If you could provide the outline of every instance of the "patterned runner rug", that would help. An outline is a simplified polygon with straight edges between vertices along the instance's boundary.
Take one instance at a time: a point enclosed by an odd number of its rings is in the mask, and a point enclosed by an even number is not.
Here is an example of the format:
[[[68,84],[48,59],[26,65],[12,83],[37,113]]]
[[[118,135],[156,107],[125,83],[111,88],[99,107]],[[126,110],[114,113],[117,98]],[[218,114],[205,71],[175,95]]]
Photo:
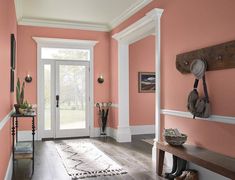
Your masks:
[[[80,179],[93,177],[104,176],[110,176],[126,174],[128,172],[123,169],[114,161],[105,154],[94,145],[93,144],[89,142],[82,141],[80,142],[64,142],[56,144],[56,148],[58,152],[69,175],[70,176],[74,179]]]

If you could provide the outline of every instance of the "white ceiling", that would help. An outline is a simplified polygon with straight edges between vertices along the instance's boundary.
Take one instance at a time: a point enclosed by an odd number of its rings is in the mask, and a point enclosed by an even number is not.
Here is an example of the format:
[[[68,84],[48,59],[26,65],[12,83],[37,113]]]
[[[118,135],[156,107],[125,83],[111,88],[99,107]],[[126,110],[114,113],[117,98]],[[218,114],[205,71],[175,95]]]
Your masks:
[[[15,0],[18,23],[24,25],[30,25],[56,27],[62,27],[84,29],[93,30],[108,31],[115,27],[139,10],[145,6],[153,0]]]

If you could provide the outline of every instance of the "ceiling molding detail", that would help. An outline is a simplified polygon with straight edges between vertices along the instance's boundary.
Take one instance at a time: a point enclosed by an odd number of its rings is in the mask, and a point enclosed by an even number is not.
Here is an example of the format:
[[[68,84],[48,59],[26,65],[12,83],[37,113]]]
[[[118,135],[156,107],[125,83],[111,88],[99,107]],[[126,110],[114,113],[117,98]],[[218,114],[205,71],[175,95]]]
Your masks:
[[[18,24],[20,25],[35,26],[47,27],[58,28],[75,29],[85,30],[98,31],[102,31],[107,32],[105,31],[110,31],[110,30],[107,25],[98,24],[86,23],[77,22],[65,21],[59,21],[43,19],[26,18],[22,18],[18,20]]]
[[[68,47],[69,46],[81,46],[94,47],[98,42],[99,41],[85,40],[68,39],[57,38],[53,38],[39,37],[32,37],[32,38],[37,44],[52,45],[57,44],[55,45],[60,47],[60,45],[66,46],[65,45]]]
[[[22,0],[14,0],[15,4],[16,13],[17,19],[19,25],[33,26],[48,27],[56,28],[77,29],[84,30],[99,31],[108,32],[119,25],[151,2],[154,0],[144,0],[140,2],[138,2],[134,4],[123,12],[110,23],[108,24],[104,24],[88,23],[73,21],[65,21],[48,19],[32,18],[24,17],[23,14]]]
[[[125,29],[113,35],[112,38],[116,39],[118,41],[122,41],[122,42],[130,44],[135,42],[148,36],[153,34],[155,31],[155,24],[153,23],[156,18],[160,18],[163,12],[163,9],[158,8],[154,8],[156,9],[153,9],[149,12],[143,17],[129,26]],[[137,33],[138,33],[138,38],[135,38]],[[134,36],[134,40],[133,38]]]
[[[22,17],[22,11],[23,9],[21,0],[14,0],[16,15],[17,21],[19,21]]]
[[[154,0],[143,0],[142,2],[138,2],[134,4],[129,8],[124,11],[121,15],[116,18],[109,24],[111,30],[112,29],[116,27],[126,20],[137,12],[141,9],[143,8],[151,2]]]

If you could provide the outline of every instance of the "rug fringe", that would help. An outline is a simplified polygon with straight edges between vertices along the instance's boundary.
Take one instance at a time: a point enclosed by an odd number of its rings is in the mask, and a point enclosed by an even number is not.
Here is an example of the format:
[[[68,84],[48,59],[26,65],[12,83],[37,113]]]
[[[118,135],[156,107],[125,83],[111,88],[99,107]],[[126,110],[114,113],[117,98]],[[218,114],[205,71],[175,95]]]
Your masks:
[[[127,174],[127,171],[126,171],[122,169],[116,169],[112,170],[108,170],[96,171],[85,172],[81,173],[69,174],[72,178],[73,180],[77,179],[81,179],[94,177],[105,176],[109,176],[120,175]]]

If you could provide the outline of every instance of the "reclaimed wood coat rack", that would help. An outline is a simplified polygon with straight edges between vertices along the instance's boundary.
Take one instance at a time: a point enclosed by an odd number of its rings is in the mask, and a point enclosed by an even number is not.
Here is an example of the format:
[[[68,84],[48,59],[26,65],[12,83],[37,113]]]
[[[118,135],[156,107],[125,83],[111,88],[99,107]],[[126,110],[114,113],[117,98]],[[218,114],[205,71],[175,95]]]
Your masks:
[[[235,41],[232,41],[228,42],[217,45],[204,48],[193,51],[180,54],[176,56],[176,66],[177,70],[184,74],[190,73],[190,66],[191,62],[195,59],[202,59],[206,61],[207,63],[207,71],[220,70],[224,69],[235,68]]]

